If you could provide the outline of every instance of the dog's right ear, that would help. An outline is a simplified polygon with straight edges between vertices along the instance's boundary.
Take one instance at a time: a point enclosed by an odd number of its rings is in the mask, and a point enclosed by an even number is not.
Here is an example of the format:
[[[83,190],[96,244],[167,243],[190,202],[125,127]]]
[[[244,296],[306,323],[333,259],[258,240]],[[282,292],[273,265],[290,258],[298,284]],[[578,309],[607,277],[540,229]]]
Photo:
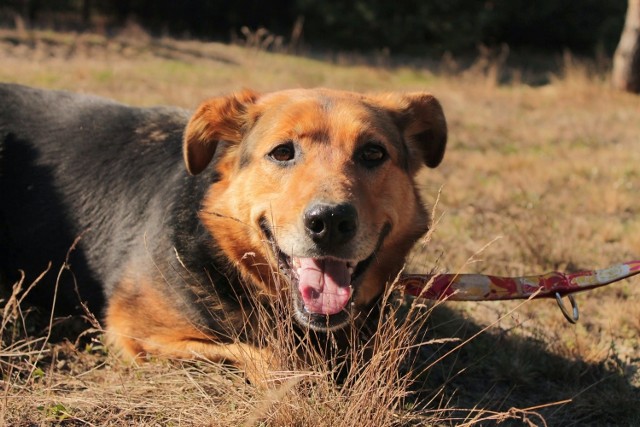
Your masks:
[[[195,175],[203,171],[212,160],[219,142],[224,141],[235,144],[240,143],[247,128],[249,120],[248,113],[248,107],[256,102],[259,96],[256,92],[249,90],[245,90],[241,92],[222,97],[212,98],[202,103],[191,118],[184,133],[183,154],[187,170],[190,174]]]

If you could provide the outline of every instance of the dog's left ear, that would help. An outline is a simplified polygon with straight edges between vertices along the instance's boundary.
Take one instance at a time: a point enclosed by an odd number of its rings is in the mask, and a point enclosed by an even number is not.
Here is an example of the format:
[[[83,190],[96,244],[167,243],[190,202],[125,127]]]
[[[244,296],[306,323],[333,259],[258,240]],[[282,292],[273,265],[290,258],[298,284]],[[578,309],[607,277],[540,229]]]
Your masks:
[[[437,99],[431,94],[420,92],[401,95],[392,111],[392,115],[404,137],[409,149],[411,158],[416,158],[429,167],[434,168],[439,165],[443,158],[447,140],[447,125],[443,110]]]
[[[232,144],[237,144],[241,142],[248,127],[250,119],[248,109],[260,96],[255,92],[248,89],[241,92],[223,97],[212,98],[202,103],[191,118],[184,133],[183,154],[187,170],[190,174],[195,175],[203,171],[212,160],[220,141],[225,141]]]

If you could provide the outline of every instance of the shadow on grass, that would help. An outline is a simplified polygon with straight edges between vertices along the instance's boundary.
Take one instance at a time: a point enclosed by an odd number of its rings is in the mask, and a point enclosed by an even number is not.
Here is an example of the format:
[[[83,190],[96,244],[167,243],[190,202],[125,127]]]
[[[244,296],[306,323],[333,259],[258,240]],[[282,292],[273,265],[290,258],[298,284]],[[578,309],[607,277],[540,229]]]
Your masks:
[[[439,401],[447,408],[467,408],[448,411],[448,417],[454,424],[475,421],[482,425],[528,425],[526,419],[539,426],[540,417],[530,417],[531,412],[540,414],[548,425],[576,426],[595,425],[640,425],[640,388],[632,384],[633,370],[613,356],[600,364],[591,364],[578,360],[569,360],[549,352],[543,342],[513,336],[500,330],[496,333],[493,329],[482,332],[482,327],[464,318],[456,311],[441,305],[433,309],[427,322],[425,341],[457,338],[457,342],[419,347],[416,358],[417,363],[430,368],[419,375],[412,400],[420,407],[420,402]],[[451,350],[475,335],[469,342],[447,355]],[[492,411],[503,413],[492,417]]]

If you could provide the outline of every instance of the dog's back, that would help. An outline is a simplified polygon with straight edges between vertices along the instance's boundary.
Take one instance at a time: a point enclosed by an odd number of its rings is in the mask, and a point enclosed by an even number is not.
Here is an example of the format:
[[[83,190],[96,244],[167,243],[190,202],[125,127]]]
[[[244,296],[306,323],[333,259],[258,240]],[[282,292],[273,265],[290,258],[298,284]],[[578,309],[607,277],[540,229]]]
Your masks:
[[[140,241],[132,238],[145,233],[159,233],[159,226],[171,203],[159,190],[185,177],[181,157],[181,137],[188,115],[183,110],[164,108],[144,109],[132,108],[101,98],[58,91],[47,91],[7,84],[0,87],[0,266],[9,284],[18,279],[18,268],[27,272],[26,283],[30,283],[51,264],[51,269],[33,293],[38,301],[50,302],[58,272],[68,254],[73,273],[64,271],[59,282],[58,303],[68,308],[78,303],[74,280],[80,281],[81,298],[97,309],[103,302],[101,285],[107,288],[118,280],[123,260]],[[76,238],[78,246],[70,252]]]

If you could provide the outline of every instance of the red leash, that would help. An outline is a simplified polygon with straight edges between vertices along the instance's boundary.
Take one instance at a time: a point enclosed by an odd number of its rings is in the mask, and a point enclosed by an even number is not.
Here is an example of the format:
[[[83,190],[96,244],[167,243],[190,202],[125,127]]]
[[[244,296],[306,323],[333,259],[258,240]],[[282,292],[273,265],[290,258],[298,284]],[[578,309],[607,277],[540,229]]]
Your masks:
[[[575,323],[579,317],[576,303],[571,294],[600,287],[640,273],[640,261],[631,261],[600,270],[591,270],[568,274],[557,272],[553,272],[541,275],[517,277],[504,277],[475,274],[446,274],[430,275],[408,274],[401,276],[399,283],[406,294],[434,300],[475,301],[487,301],[538,298],[556,298],[564,315],[571,323]],[[563,303],[561,298],[568,294],[574,313],[570,315]]]

